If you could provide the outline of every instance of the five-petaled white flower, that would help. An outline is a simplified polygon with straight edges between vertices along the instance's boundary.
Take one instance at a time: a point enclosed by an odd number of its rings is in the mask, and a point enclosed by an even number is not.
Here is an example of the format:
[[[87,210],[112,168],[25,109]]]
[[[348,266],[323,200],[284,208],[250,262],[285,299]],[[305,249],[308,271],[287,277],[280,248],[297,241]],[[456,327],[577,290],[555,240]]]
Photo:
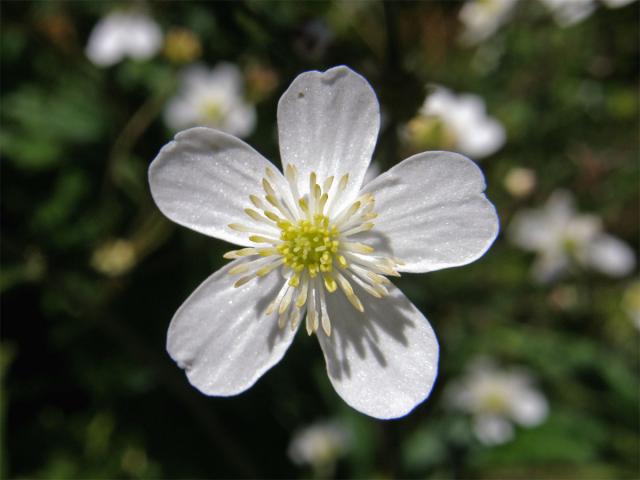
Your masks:
[[[379,106],[374,92],[365,79],[343,65],[323,72],[306,72],[297,77],[279,101],[277,114],[280,151],[284,174],[240,139],[209,128],[193,128],[180,133],[162,149],[149,168],[150,191],[162,212],[174,221],[202,233],[245,247],[225,254],[232,262],[208,278],[181,306],[170,324],[167,345],[169,354],[185,370],[191,383],[205,394],[221,396],[235,395],[247,389],[283,356],[301,322],[309,334],[315,332],[324,353],[330,382],[349,405],[378,419],[403,416],[428,396],[437,375],[438,342],[425,316],[386,278],[404,272],[424,272],[467,264],[482,256],[497,236],[498,220],[494,207],[484,195],[485,181],[477,165],[457,153],[429,152],[412,156],[364,186],[363,179],[373,153],[379,128]]]
[[[212,70],[203,65],[193,65],[187,68],[182,72],[179,92],[168,103],[164,113],[165,121],[169,127],[176,131],[182,129],[197,126],[206,126],[218,129],[235,136],[246,137],[253,131],[256,120],[256,114],[255,107],[244,100],[244,83],[242,73],[235,64],[224,62],[220,62]]]
[[[446,88],[441,86],[434,86],[431,93],[427,96],[417,115],[406,125],[404,133],[412,144],[418,145],[431,143],[442,146],[448,147],[463,154],[479,159],[489,156],[499,150],[504,144],[506,140],[506,132],[501,123],[487,114],[485,102],[480,96],[468,93],[457,95]]]
[[[617,238],[604,232],[600,218],[591,214],[578,214],[575,209],[573,196],[569,191],[559,190],[552,194],[543,208],[524,210],[515,215],[510,227],[510,239],[517,245],[526,250],[537,252],[538,256],[533,266],[532,274],[537,281],[546,282],[554,280],[571,267],[573,262],[583,267],[588,267],[612,277],[621,277],[630,273],[635,266],[635,256],[631,248]]]
[[[342,455],[349,450],[352,440],[350,432],[344,424],[336,420],[320,421],[307,426],[295,432],[290,443],[288,450],[288,454],[292,461],[299,465],[310,465],[317,468],[330,467],[334,464],[338,457]]]
[[[151,18],[141,12],[133,11],[127,12],[116,11],[101,19],[91,32],[86,49],[86,54],[93,63],[102,67],[107,67],[115,64],[128,57],[138,60],[143,60],[152,57],[162,46],[163,36],[159,25]]]
[[[486,358],[475,359],[470,366],[467,373],[460,379],[452,383],[447,392],[449,405],[473,415],[473,432],[483,444],[501,444],[511,439],[514,434],[513,422],[526,427],[533,427],[543,422],[548,413],[548,404],[546,399],[534,386],[533,377],[527,372],[519,369],[501,370]]]

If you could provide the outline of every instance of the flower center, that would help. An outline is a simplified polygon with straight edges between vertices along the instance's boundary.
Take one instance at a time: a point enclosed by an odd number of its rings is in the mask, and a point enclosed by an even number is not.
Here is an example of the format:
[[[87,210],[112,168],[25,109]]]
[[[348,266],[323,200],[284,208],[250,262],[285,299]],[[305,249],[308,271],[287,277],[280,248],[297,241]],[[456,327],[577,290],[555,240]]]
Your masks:
[[[320,326],[327,335],[331,335],[331,324],[325,291],[333,295],[339,288],[356,310],[363,312],[364,307],[354,288],[354,283],[363,291],[377,298],[387,295],[388,275],[398,276],[397,267],[400,263],[397,259],[374,254],[374,248],[354,240],[353,235],[371,230],[377,215],[373,211],[375,203],[373,195],[366,193],[351,203],[342,201],[349,179],[348,173],[334,183],[334,177],[329,177],[319,184],[316,172],[311,172],[308,179],[308,193],[300,194],[297,169],[291,165],[287,165],[283,179],[268,168],[262,182],[264,196],[250,195],[249,199],[253,207],[243,210],[253,221],[253,225],[229,224],[231,229],[249,234],[248,239],[257,246],[226,252],[224,258],[241,260],[228,271],[230,275],[244,274],[233,286],[240,287],[254,278],[264,276],[278,268],[286,280],[264,314],[269,315],[277,311],[279,317],[278,323],[282,327],[288,323],[295,329],[302,315],[306,314],[306,325],[308,334],[316,332]]]
[[[202,118],[207,121],[213,124],[218,124],[222,120],[223,116],[223,109],[219,102],[210,99],[205,101],[204,101],[200,108]]]
[[[306,270],[311,278],[315,278],[319,272],[331,272],[333,268],[333,260],[339,249],[339,233],[336,226],[331,226],[329,219],[326,215],[316,214],[311,220],[303,219],[295,223],[285,220],[279,222],[278,226],[281,230],[280,238],[283,242],[275,248],[282,256],[285,264],[298,274]]]

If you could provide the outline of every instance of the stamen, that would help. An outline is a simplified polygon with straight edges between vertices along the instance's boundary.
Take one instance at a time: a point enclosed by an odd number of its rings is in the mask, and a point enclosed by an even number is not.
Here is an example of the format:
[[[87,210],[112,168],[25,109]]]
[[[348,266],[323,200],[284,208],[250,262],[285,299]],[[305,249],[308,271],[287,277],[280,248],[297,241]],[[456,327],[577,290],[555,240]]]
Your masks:
[[[271,244],[276,245],[280,243],[279,240],[272,238],[264,236],[256,235],[250,235],[249,240],[255,243],[267,243]]]
[[[374,226],[374,224],[370,222],[369,223],[365,223],[357,227],[351,229],[341,233],[344,234],[342,235],[348,236],[367,231],[371,230]]]
[[[374,248],[368,245],[357,242],[345,242],[341,245],[346,249],[359,253],[368,254],[372,253],[376,250]]]
[[[351,285],[347,279],[342,275],[338,272],[336,272],[339,284],[341,288],[352,305],[360,312],[364,312],[364,308],[360,300],[355,293]]]
[[[324,192],[328,193],[332,185],[334,178],[334,176],[329,176],[325,181],[322,188]]]
[[[322,328],[326,335],[329,336],[331,335],[331,324],[329,316],[327,310],[326,305],[326,301],[324,291],[321,287],[319,290],[321,317],[321,322]]]
[[[236,259],[242,257],[255,255],[259,254],[259,250],[255,248],[244,248],[242,249],[229,251],[223,254],[223,258],[228,259]]]
[[[372,256],[375,250],[372,246],[352,240],[351,236],[373,229],[376,216],[374,211],[375,199],[370,193],[363,194],[344,208],[341,200],[349,181],[349,174],[342,175],[336,184],[335,177],[329,176],[320,185],[316,171],[309,174],[309,193],[301,196],[298,189],[299,175],[295,165],[287,164],[284,170],[284,179],[271,169],[266,169],[262,184],[264,199],[256,195],[248,196],[253,208],[245,208],[244,212],[255,223],[250,226],[235,223],[228,226],[234,230],[247,233],[249,241],[266,246],[244,248],[224,253],[224,259],[249,259],[228,269],[231,275],[245,275],[234,283],[237,288],[257,277],[262,277],[281,267],[285,278],[273,302],[269,304],[265,312],[269,316],[277,311],[279,328],[284,328],[288,322],[294,331],[304,314],[308,335],[321,328],[327,336],[331,336],[332,326],[327,307],[327,293],[334,293],[339,287],[356,310],[363,312],[365,307],[354,290],[354,284],[373,297],[380,298],[389,293],[385,286],[390,283],[385,275],[399,275],[397,268],[401,263],[394,258],[381,255]]]

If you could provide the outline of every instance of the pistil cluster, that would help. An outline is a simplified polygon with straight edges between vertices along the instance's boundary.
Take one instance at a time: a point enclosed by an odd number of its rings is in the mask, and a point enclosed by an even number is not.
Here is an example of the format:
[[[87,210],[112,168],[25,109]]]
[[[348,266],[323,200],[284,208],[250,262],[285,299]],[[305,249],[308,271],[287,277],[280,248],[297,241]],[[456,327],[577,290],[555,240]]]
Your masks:
[[[345,204],[341,201],[349,179],[348,173],[336,181],[330,176],[320,184],[314,171],[309,176],[309,193],[300,196],[298,185],[298,171],[292,164],[285,168],[286,183],[268,168],[262,182],[264,196],[250,195],[249,200],[254,208],[246,208],[245,213],[255,221],[254,225],[229,224],[230,228],[247,233],[249,240],[259,246],[226,252],[225,259],[244,259],[228,271],[233,275],[243,275],[233,284],[238,287],[257,277],[261,277],[279,268],[285,279],[280,290],[265,312],[268,316],[277,311],[281,329],[288,323],[293,330],[306,312],[306,329],[309,334],[317,332],[320,326],[326,335],[331,335],[331,321],[328,313],[326,292],[333,294],[340,289],[356,310],[363,312],[364,308],[352,285],[356,284],[364,291],[377,298],[387,295],[388,275],[398,276],[397,267],[400,262],[387,256],[376,255],[373,247],[354,240],[353,236],[373,229],[376,216],[374,210],[375,200],[372,194],[364,194],[353,202]]]

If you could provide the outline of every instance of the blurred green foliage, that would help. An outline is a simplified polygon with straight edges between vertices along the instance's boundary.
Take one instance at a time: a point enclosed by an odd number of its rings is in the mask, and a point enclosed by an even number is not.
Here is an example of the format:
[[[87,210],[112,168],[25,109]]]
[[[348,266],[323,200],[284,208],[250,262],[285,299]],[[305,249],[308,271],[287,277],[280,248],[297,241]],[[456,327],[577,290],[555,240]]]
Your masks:
[[[89,33],[99,19],[125,2],[3,2],[0,35],[2,80],[0,146],[2,154],[2,338],[0,356],[2,387],[0,473],[4,478],[40,478],[307,477],[312,473],[292,465],[285,452],[293,431],[320,418],[336,417],[355,435],[352,449],[338,464],[335,476],[363,478],[637,478],[639,471],[638,334],[621,303],[631,279],[614,280],[582,271],[552,285],[534,285],[529,274],[532,258],[501,238],[483,259],[466,267],[419,276],[405,275],[397,283],[432,322],[442,347],[439,379],[430,399],[403,420],[384,422],[365,417],[346,406],[330,386],[316,341],[301,334],[283,362],[243,395],[233,398],[206,398],[193,389],[164,351],[166,326],[177,307],[198,284],[223,264],[224,243],[169,224],[153,205],[146,182],[146,167],[172,135],[162,122],[162,108],[175,90],[181,66],[160,54],[147,61],[126,60],[110,68],[94,67],[83,53]],[[258,100],[258,126],[248,141],[266,156],[278,162],[275,116],[278,96],[299,72],[346,63],[369,79],[379,97],[385,121],[374,158],[385,170],[405,157],[397,128],[413,116],[422,103],[428,82],[484,96],[490,113],[504,123],[509,136],[504,148],[481,164],[504,227],[518,209],[541,205],[560,186],[575,191],[581,208],[601,216],[608,231],[638,247],[638,3],[618,9],[599,8],[585,21],[567,28],[558,28],[539,2],[521,2],[512,20],[479,46],[464,47],[457,43],[459,2],[290,2],[249,1],[212,3],[184,2],[147,4],[147,10],[165,31],[178,26],[192,31],[202,46],[202,62],[232,61],[245,70],[258,63],[275,73],[275,86]],[[534,429],[518,429],[514,441],[490,449],[473,438],[468,417],[446,407],[443,390],[477,355],[489,355],[506,364],[524,365],[535,373],[551,407],[547,421]],[[538,184],[529,198],[513,198],[502,184],[506,173],[517,165],[535,170]]]

